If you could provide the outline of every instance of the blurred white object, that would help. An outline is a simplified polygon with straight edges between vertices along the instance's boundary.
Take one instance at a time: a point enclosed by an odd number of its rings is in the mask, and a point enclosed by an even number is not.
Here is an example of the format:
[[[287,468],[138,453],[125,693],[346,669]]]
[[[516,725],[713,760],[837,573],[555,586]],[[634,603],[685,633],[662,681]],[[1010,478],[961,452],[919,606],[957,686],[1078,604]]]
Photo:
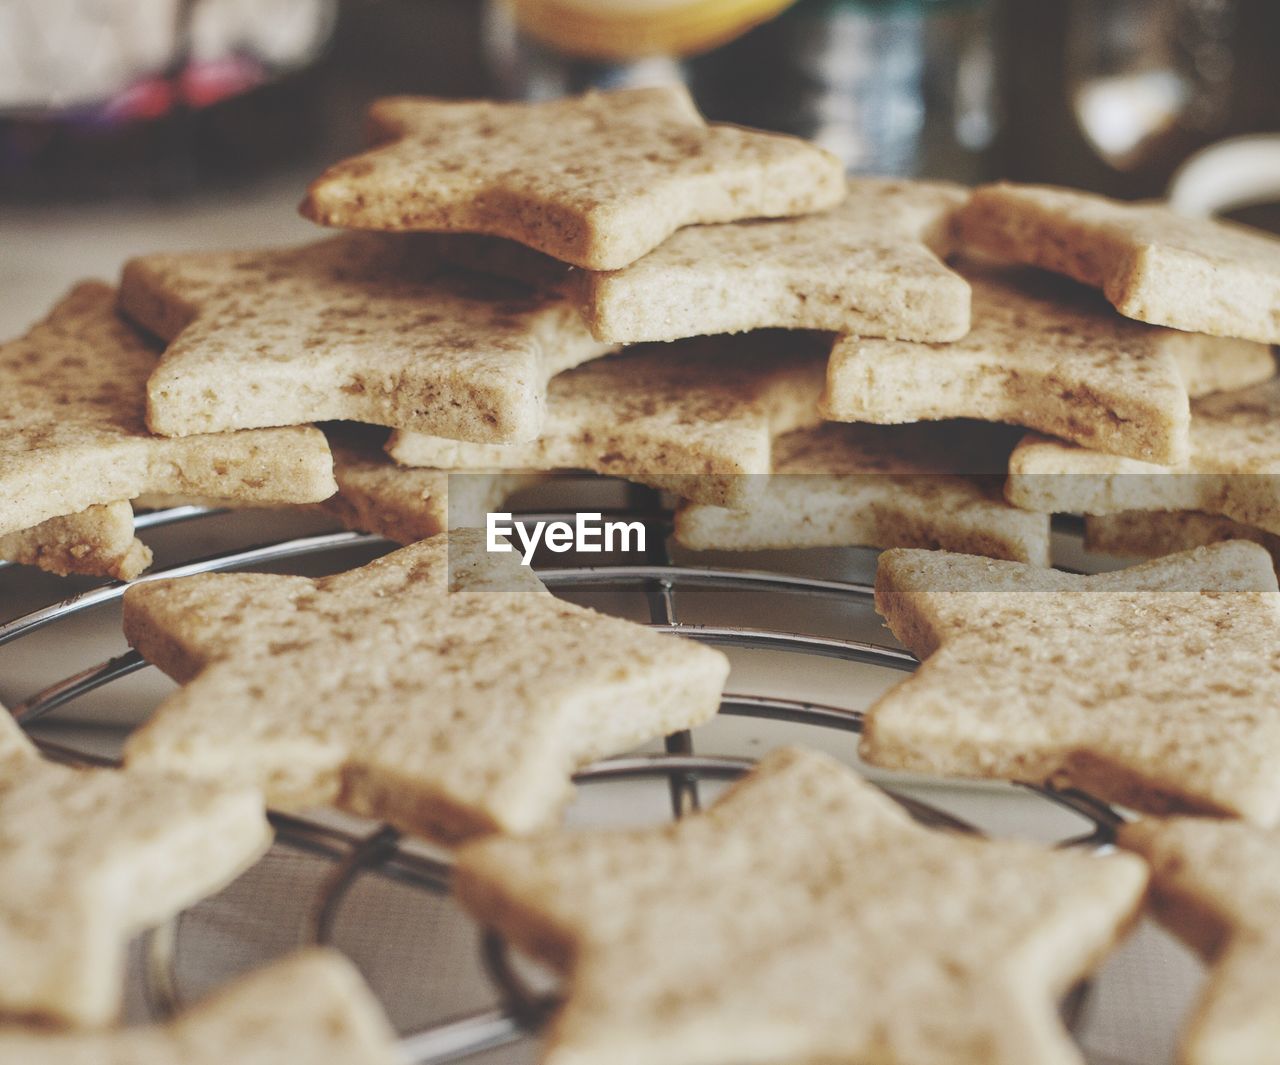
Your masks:
[[[1211,138],[1229,118],[1240,0],[1073,0],[1066,42],[1068,97],[1082,133],[1104,162],[1119,170],[1137,170],[1160,155],[1164,141],[1181,133],[1198,135],[1201,143]]]
[[[1180,166],[1171,179],[1168,194],[1172,206],[1180,212],[1191,215],[1206,216],[1254,204],[1280,201],[1280,134],[1263,134],[1231,138],[1210,146],[1194,154]]]
[[[317,54],[331,33],[337,0],[0,0],[0,111],[55,111],[104,103],[143,79],[169,74],[187,61],[208,62],[240,55],[251,56],[270,68],[300,67]]]
[[[12,110],[62,108],[100,101],[142,76],[164,68],[176,53],[181,0],[8,0],[0,5],[0,108]]]
[[[1170,129],[1185,106],[1187,91],[1183,81],[1167,70],[1153,69],[1133,74],[1100,77],[1081,85],[1076,94],[1076,108],[1081,127],[1106,158],[1120,161],[1136,157],[1152,134]]]
[[[288,66],[315,55],[328,38],[337,9],[329,0],[197,0],[192,9],[190,25],[190,55],[197,60],[218,59],[238,51],[247,51],[271,65]]]

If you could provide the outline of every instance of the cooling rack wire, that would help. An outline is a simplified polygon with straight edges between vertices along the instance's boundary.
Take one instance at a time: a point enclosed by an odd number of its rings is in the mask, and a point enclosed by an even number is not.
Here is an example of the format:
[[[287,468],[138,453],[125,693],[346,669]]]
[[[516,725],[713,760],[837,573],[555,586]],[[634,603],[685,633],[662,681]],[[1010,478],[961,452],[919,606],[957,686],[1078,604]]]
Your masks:
[[[916,658],[898,647],[830,635],[735,625],[688,624],[678,614],[678,592],[696,589],[804,596],[869,605],[874,593],[870,584],[756,570],[674,564],[666,548],[672,518],[655,493],[633,490],[628,507],[603,512],[603,518],[645,522],[653,548],[634,564],[537,568],[538,575],[554,594],[578,590],[617,590],[644,596],[651,628],[726,647],[822,657],[907,672],[916,666]],[[311,907],[307,938],[314,943],[329,943],[349,888],[365,873],[386,877],[436,895],[448,895],[451,870],[447,854],[406,847],[400,833],[386,825],[362,833],[318,819],[272,811],[269,816],[279,841],[328,861],[329,869]],[[498,1003],[401,1035],[399,1047],[404,1065],[443,1065],[515,1042],[536,1031],[555,1006],[555,997],[532,989],[498,936],[486,932],[481,939],[482,961]],[[692,732],[682,731],[666,737],[665,752],[609,758],[583,768],[574,778],[579,787],[636,778],[667,780],[672,818],[701,808],[701,782],[732,780],[752,768],[752,758],[697,753]],[[363,547],[397,546],[361,532],[330,532],[292,538],[199,558],[145,574],[140,581],[247,568]],[[721,698],[720,715],[766,719],[857,735],[864,717],[858,710],[777,696],[728,692]],[[59,680],[10,708],[23,727],[95,690],[148,667],[133,650]],[[144,936],[143,980],[147,1006],[157,1020],[183,1007],[175,973],[180,917]],[[1102,849],[1111,846],[1122,816],[1107,805],[1079,791],[1025,786],[1025,790],[1078,816],[1087,830],[1058,842],[1059,847]],[[126,584],[104,584],[0,624],[0,647],[120,599]],[[981,834],[979,827],[937,805],[885,789],[920,823],[965,833]],[[182,506],[138,514],[135,527],[144,530],[193,522],[221,512],[204,507]],[[45,756],[72,764],[113,765],[115,761],[58,743],[39,741]],[[1063,1003],[1063,1017],[1073,1026],[1078,1020],[1089,988],[1082,984]],[[521,520],[572,520],[573,511],[516,512]]]

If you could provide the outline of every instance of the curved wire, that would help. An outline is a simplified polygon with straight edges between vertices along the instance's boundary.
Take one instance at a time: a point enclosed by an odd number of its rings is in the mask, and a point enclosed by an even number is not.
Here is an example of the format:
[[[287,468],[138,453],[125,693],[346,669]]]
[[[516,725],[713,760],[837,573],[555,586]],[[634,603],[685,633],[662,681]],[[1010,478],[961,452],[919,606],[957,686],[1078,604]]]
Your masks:
[[[907,670],[917,665],[914,656],[899,648],[839,638],[732,626],[693,626],[677,622],[671,597],[677,587],[728,588],[827,595],[866,602],[874,595],[871,585],[757,571],[675,566],[664,559],[660,565],[539,570],[545,585],[556,588],[640,585],[658,589],[651,608],[651,627],[714,644],[819,655]],[[400,834],[385,825],[364,836],[314,819],[272,812],[268,814],[281,842],[331,858],[337,863],[321,890],[311,917],[311,937],[320,943],[330,938],[341,902],[361,872],[369,870],[437,892],[448,892],[452,863],[406,848]],[[518,978],[502,940],[490,932],[484,939],[484,962],[506,1005],[454,1018],[400,1039],[401,1056],[420,1065],[435,1065],[520,1039],[543,1020],[555,1000],[528,990]],[[665,754],[623,756],[594,763],[575,773],[575,783],[586,785],[639,777],[665,776],[683,789],[695,788],[698,779],[734,779],[753,767],[753,759],[696,754],[676,736]],[[310,536],[201,559],[143,576],[140,581],[173,578],[377,542],[378,537],[341,532]],[[765,718],[858,733],[864,716],[856,710],[778,697],[726,693],[720,711],[727,715]],[[95,689],[143,668],[147,664],[132,651],[53,684],[13,709],[25,724]],[[1029,790],[1079,815],[1095,827],[1091,833],[1063,842],[1063,846],[1106,846],[1123,818],[1106,804],[1080,792],[1028,786]],[[176,923],[154,930],[147,939],[147,997],[156,1013],[170,1011],[179,1003],[172,971]],[[51,623],[121,597],[128,584],[106,585],[0,625],[0,645]],[[978,833],[977,827],[926,802],[885,791],[920,822],[961,832]],[[139,529],[204,516],[203,508],[171,508],[139,517]],[[58,744],[40,743],[47,756],[102,765],[116,764],[111,759],[89,758]],[[1072,996],[1065,1012],[1071,1016],[1079,1000]]]
[[[26,725],[65,704],[113,681],[145,668],[149,665],[138,652],[131,650],[126,653],[89,668],[53,684],[10,708],[12,715],[21,723]]]
[[[729,716],[756,718],[849,731],[856,734],[863,730],[864,714],[860,711],[807,701],[787,699],[781,697],[726,693],[722,698],[720,713]]]
[[[1100,850],[1114,845],[1119,828],[1128,820],[1109,804],[1075,788],[1058,788],[1050,784],[1037,784],[1019,783],[1019,787],[1032,792],[1057,805],[1075,814],[1092,826],[1088,832],[1064,840],[1056,845],[1060,848],[1075,848]]]
[[[708,644],[738,646],[752,649],[811,654],[882,665],[908,671],[914,669],[919,661],[907,651],[879,644],[833,637],[732,626],[674,625],[657,624],[648,626],[657,630],[685,636]]]
[[[501,1008],[491,1008],[447,1020],[401,1037],[397,1044],[398,1056],[405,1065],[445,1065],[461,1058],[506,1046],[523,1038],[529,1034],[511,1013]]]
[[[398,851],[401,834],[389,825],[383,825],[349,849],[349,853],[334,868],[326,878],[315,901],[310,921],[310,942],[321,946],[330,942],[341,902],[362,871],[374,868]]]
[[[595,585],[612,585],[659,581],[706,587],[731,586],[748,586],[761,590],[800,591],[870,599],[874,596],[874,587],[865,583],[849,582],[761,571],[665,564],[660,565],[610,566],[538,569],[538,577],[549,587],[575,587]]]
[[[331,938],[333,922],[347,891],[362,871],[373,870],[438,891],[448,891],[450,862],[406,852],[399,833],[386,826],[363,836],[307,818],[273,812],[269,815],[281,841],[339,861],[325,883],[312,918],[312,939],[321,943]],[[484,963],[504,997],[504,1005],[444,1021],[405,1036],[397,1044],[402,1059],[415,1065],[437,1065],[514,1042],[536,1030],[556,1004],[555,998],[533,992],[521,981],[509,959],[505,942],[490,931],[484,938]],[[753,768],[753,759],[732,756],[674,755],[662,753],[619,757],[593,763],[575,774],[575,783],[587,784],[680,772],[707,778],[734,779]],[[173,925],[153,932],[149,944],[146,973],[148,1000],[154,1012],[161,1017],[181,1004],[173,976]],[[922,823],[968,833],[978,833],[976,827],[928,803],[884,790]],[[815,710],[842,715],[847,711],[778,699],[787,713]],[[1067,793],[1053,793],[1073,809],[1094,810],[1097,801]],[[76,761],[76,753],[56,744],[40,743],[45,755]],[[1064,1017],[1076,1017],[1086,988],[1081,989],[1064,1003]],[[763,697],[727,697],[750,703],[753,715],[762,712]],[[94,758],[94,765],[115,765],[112,759]]]
[[[163,527],[205,517],[213,516],[227,512],[224,508],[189,505],[180,505],[135,513],[133,523],[135,531]]]
[[[130,582],[116,582],[100,586],[9,621],[0,625],[0,646],[54,622],[121,598],[127,588],[135,584],[225,570],[256,563],[271,562],[325,550],[338,549],[379,542],[380,538],[368,534],[343,531],[304,537],[250,548],[226,554],[210,556],[163,570],[149,572]]]
[[[482,956],[487,974],[503,995],[505,1012],[509,1014],[519,1027],[529,1031],[536,1030],[550,1015],[558,1005],[557,997],[550,994],[540,994],[532,990],[516,971],[512,962],[508,944],[504,937],[490,929],[486,929],[482,938]]]
[[[757,649],[790,651],[876,664],[907,670],[917,661],[905,652],[881,645],[823,637],[806,637],[802,634],[781,634],[745,628],[653,625],[655,629],[684,635],[707,643]],[[133,650],[58,681],[14,705],[10,711],[20,722],[29,723],[59,707],[108,683],[146,667],[147,663]],[[732,696],[732,711],[739,716],[776,717],[794,722],[860,730],[862,719],[860,712],[798,701],[746,695]],[[749,713],[752,707],[759,708],[757,713]]]
[[[163,1021],[177,1014],[182,1009],[182,1000],[178,987],[176,972],[176,963],[179,926],[182,916],[181,913],[144,933],[143,952],[143,984],[146,1003],[154,1021]]]

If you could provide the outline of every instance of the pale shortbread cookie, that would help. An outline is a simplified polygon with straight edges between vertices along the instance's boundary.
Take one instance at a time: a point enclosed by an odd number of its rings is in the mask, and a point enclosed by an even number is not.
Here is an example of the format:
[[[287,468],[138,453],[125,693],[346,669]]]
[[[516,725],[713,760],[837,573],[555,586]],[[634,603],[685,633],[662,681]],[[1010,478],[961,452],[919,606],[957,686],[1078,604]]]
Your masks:
[[[43,760],[7,711],[0,707],[0,1013],[79,1025],[102,1025],[119,1012],[128,942],[138,931],[160,924],[193,903],[221,889],[264,853],[272,838],[260,792],[215,781],[191,781],[167,774],[67,767]],[[7,1054],[0,1039],[0,1061],[27,1062],[27,1058]]]
[[[1084,519],[1084,545],[1088,551],[1126,557],[1156,557],[1228,540],[1247,540],[1258,543],[1268,550],[1276,561],[1280,563],[1280,536],[1215,515],[1194,511],[1124,511],[1106,515],[1086,515]]]
[[[1232,542],[1186,552],[1117,572],[1085,576],[945,552],[894,550],[882,555],[876,580],[876,605],[896,636],[924,661],[919,670],[876,702],[868,711],[860,752],[874,765],[929,773],[1068,785],[1139,810],[1212,812],[1272,825],[1280,816],[1280,601],[1271,557],[1255,543]]]
[[[1184,1065],[1274,1065],[1280,1040],[1280,845],[1280,832],[1238,822],[1182,818],[1167,820],[1145,820],[1123,826],[1118,837],[1121,845],[1143,856],[1151,865],[1154,908],[1160,919],[1203,956],[1211,966],[1206,987],[1182,1037],[1179,1059]]]
[[[952,216],[968,195],[959,185],[857,177],[843,203],[829,211],[781,221],[755,221],[685,228],[640,260],[620,270],[577,274],[584,316],[596,338],[618,342],[662,341],[715,333],[734,333],[769,327],[825,330],[842,333],[923,341],[949,341],[964,336],[970,325],[969,285],[940,260],[953,249]]]
[[[716,712],[728,665],[722,653],[555,599],[515,554],[487,554],[483,532],[464,531],[423,541],[352,571],[321,579],[261,574],[214,574],[135,585],[124,596],[124,629],[132,646],[184,685],[126,745],[126,763],[262,786],[271,805],[293,808],[328,803],[445,840],[491,831],[522,832],[547,824],[571,795],[571,771],[590,760],[702,722]]]
[[[966,271],[973,288],[973,329],[962,339],[946,345],[844,337],[833,348],[822,406],[826,418],[888,424],[943,418],[967,417],[1022,425],[1103,451],[1159,462],[1181,462],[1188,454],[1189,397],[1266,380],[1276,372],[1272,355],[1266,345],[1155,328],[1121,318],[1094,293],[1074,283],[1027,270],[992,270],[969,266]]]
[[[969,246],[991,255],[1052,270],[1102,290],[1109,301],[1125,316],[1146,322],[1201,333],[1280,344],[1280,240],[1264,232],[1222,221],[1181,216],[1160,203],[1124,203],[1089,193],[1054,187],[999,184],[976,189],[960,217],[963,238]]]
[[[1050,555],[1049,516],[1020,510],[1002,499],[1003,474],[1017,430],[971,423],[946,423],[895,427],[830,424],[785,435],[774,444],[773,474],[748,508],[734,509],[685,502],[675,513],[675,539],[691,549],[747,550],[839,546],[942,548],[1048,566]]]
[[[345,528],[378,535],[404,545],[434,536],[451,528],[484,527],[487,513],[495,510],[513,493],[546,480],[549,474],[480,471],[455,474],[450,471],[396,465],[367,433],[332,432],[329,438],[338,492],[321,502],[306,508],[335,517]],[[150,510],[189,505],[236,509],[236,502],[222,499],[156,495],[151,494],[133,501],[136,508]]]
[[[484,527],[487,513],[499,507],[512,493],[546,479],[544,474],[515,472],[472,472],[455,474],[450,471],[395,465],[381,449],[369,449],[333,442],[334,470],[340,491],[318,506],[339,519],[347,528],[373,533],[402,544],[409,544],[455,528]]]
[[[1017,506],[1046,513],[1067,512],[1102,514],[1139,510],[1195,510],[1226,517],[1274,533],[1280,533],[1280,378],[1260,385],[1197,399],[1192,406],[1190,459],[1176,466],[1165,466],[1109,455],[1033,435],[1020,442],[1011,455],[1006,497]]]
[[[127,500],[89,507],[80,513],[49,519],[32,528],[0,535],[0,560],[29,565],[63,576],[78,574],[112,577],[121,580],[131,580],[148,567],[152,559],[151,550],[134,537],[133,509]]]
[[[298,247],[255,251],[148,255],[125,264],[119,299],[125,314],[171,343],[148,383],[148,422],[153,432],[176,435],[341,418],[481,441],[516,441],[534,438],[541,428],[547,380],[558,372],[613,350],[614,346],[594,340],[569,300],[562,295],[472,275],[443,272],[436,258],[411,239],[357,233]]]
[[[885,1065],[1078,1065],[1083,1060],[1057,1017],[1056,1000],[1105,955],[1133,917],[1145,889],[1146,869],[1129,855],[1098,857],[930,830],[916,825],[893,801],[843,766],[818,752],[785,749],[772,753],[707,811],[668,825],[623,831],[559,832],[523,840],[491,839],[463,848],[456,867],[455,890],[463,906],[522,948],[565,973],[565,1002],[544,1035],[543,1065],[711,1065],[715,1063],[876,1062]]]
[[[290,955],[227,985],[167,1023],[100,1032],[60,1033],[0,1025],[0,1060],[18,1065],[334,1065],[399,1065],[395,1035],[380,1006],[352,964],[336,950],[313,948]]]
[[[449,231],[488,234],[513,239],[566,262],[592,269],[617,269],[639,259],[684,225],[802,214],[836,205],[845,195],[843,168],[837,157],[800,139],[722,125],[706,125],[684,87],[657,87],[587,95],[538,103],[509,103],[393,97],[374,102],[368,115],[371,134],[381,146],[332,166],[311,185],[301,211],[315,222],[349,229]]]
[[[686,498],[726,506],[743,505],[753,499],[762,479],[745,475],[770,473],[772,440],[792,430],[819,424],[817,404],[830,342],[821,336],[804,333],[761,332],[738,338],[715,337],[644,348],[560,375],[549,384],[547,421],[543,435],[531,443],[513,446],[476,445],[404,432],[394,433],[387,447],[394,460],[407,465],[452,469],[547,470],[581,468],[671,490]]]
[[[292,428],[198,436],[178,441],[150,436],[144,423],[145,386],[157,358],[152,349],[114,313],[114,289],[91,281],[76,287],[25,337],[0,346],[0,510],[0,534],[27,529],[53,518],[78,513],[91,506],[128,500],[147,492],[224,496],[254,503],[312,502],[326,498],[335,490],[329,449],[323,435],[315,428]]]

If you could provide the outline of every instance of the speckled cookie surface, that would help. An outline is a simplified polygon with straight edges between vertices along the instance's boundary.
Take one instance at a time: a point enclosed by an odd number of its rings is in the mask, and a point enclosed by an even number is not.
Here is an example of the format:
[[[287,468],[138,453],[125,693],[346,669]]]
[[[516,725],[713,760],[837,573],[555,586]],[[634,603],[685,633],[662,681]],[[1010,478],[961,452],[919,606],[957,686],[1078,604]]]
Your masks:
[[[913,547],[942,549],[1049,565],[1049,524],[1047,517],[1018,509],[1003,500],[1004,469],[1018,431],[971,422],[906,426],[826,425],[785,435],[775,442],[773,472],[750,506],[739,510],[686,502],[675,514],[676,541],[693,549],[755,550],[832,546]]]
[[[483,533],[465,531],[420,542],[355,570],[321,579],[261,574],[214,574],[133,586],[124,597],[124,628],[131,645],[183,685],[126,744],[126,763],[262,786],[272,805],[292,808],[327,803],[446,840],[489,831],[523,832],[552,821],[571,793],[570,775],[580,764],[705,720],[716,712],[728,664],[719,652],[557,600],[513,554],[488,554]]]
[[[1280,596],[1270,555],[1255,543],[1232,542],[1175,555],[1116,572],[1086,576],[942,552],[895,550],[880,556],[875,603],[895,635],[923,660],[921,668],[870,707],[861,744],[862,756],[879,766],[937,774],[1065,784],[1147,812],[1209,812],[1272,825],[1280,815]]]
[[[1123,203],[1088,193],[1062,188],[1000,184],[977,189],[960,217],[965,243],[987,254],[1048,269],[1101,289],[1109,300],[1125,317],[1200,333],[1280,344],[1280,238],[1228,222],[1180,216],[1164,205]]]
[[[523,840],[495,839],[466,847],[460,854],[454,889],[465,908],[525,949],[565,972],[565,1002],[545,1033],[543,1064],[701,1065],[725,1061],[768,1063],[873,1061],[893,1065],[933,1062],[954,1065],[1078,1065],[1082,1058],[1055,1016],[1055,998],[1102,958],[1140,904],[1146,877],[1143,865],[1129,856],[1095,857],[931,831],[916,825],[889,798],[826,756],[793,748],[774,752],[708,810],[673,825],[624,831],[562,832]]]
[[[535,104],[397,97],[376,101],[368,120],[379,147],[332,166],[312,184],[302,207],[304,215],[322,224],[352,229],[451,231],[488,234],[513,239],[566,262],[592,269],[616,269],[635,261],[685,225],[800,214],[833,206],[844,197],[843,167],[835,156],[795,138],[703,122],[685,88],[666,87],[598,93]]]
[[[720,505],[739,505],[752,498],[760,479],[744,475],[770,473],[773,440],[796,428],[818,424],[817,404],[830,342],[817,334],[761,332],[749,336],[704,338],[671,345],[646,347],[560,375],[551,382],[545,433],[532,443],[507,447],[474,445],[403,432],[394,433],[387,448],[395,460],[407,465],[454,469],[548,470],[581,468],[669,489],[682,496]]]
[[[1202,955],[1210,966],[1207,984],[1182,1036],[1179,1060],[1184,1065],[1272,1065],[1280,1038],[1280,988],[1275,977],[1280,968],[1280,831],[1260,829],[1244,823],[1206,819],[1181,818],[1168,820],[1148,819],[1124,826],[1119,836],[1120,845],[1141,855],[1151,864],[1154,907],[1159,918]]]
[[[392,1028],[354,966],[336,951],[314,948],[291,955],[232,982],[163,1025],[83,1033],[54,1033],[0,1025],[0,1057],[3,1061],[35,1065],[248,1065],[399,1065]]]
[[[168,775],[100,769],[75,769],[45,761],[37,754],[7,711],[0,707],[0,1012],[74,1025],[103,1025],[119,1011],[128,942],[138,931],[158,924],[227,884],[265,851],[272,838],[259,792],[211,781],[194,782]],[[29,1059],[8,1054],[0,1037],[0,1060],[17,1062]]]
[[[298,428],[199,436],[177,441],[151,436],[144,423],[145,383],[156,363],[155,352],[113,312],[114,289],[88,281],[74,288],[27,336],[0,346],[0,486],[0,534],[30,528],[48,520],[152,492],[215,495],[253,502],[307,502],[321,500],[334,492],[329,449],[318,429]]]
[[[35,566],[61,576],[76,574],[107,576],[121,580],[131,580],[151,564],[151,550],[134,537],[133,509],[127,500],[88,507],[79,513],[49,519],[31,528],[0,535],[0,560]]]
[[[120,306],[134,320],[171,343],[148,383],[148,423],[154,432],[173,435],[334,419],[346,419],[484,441],[526,440],[536,436],[541,426],[547,380],[554,374],[614,348],[593,339],[573,306],[562,295],[477,276],[442,272],[436,259],[412,239],[355,233],[300,247],[256,251],[149,255],[126,263],[121,283]]]
[[[1113,312],[1096,294],[1072,282],[1029,271],[983,269],[970,265],[965,269],[973,288],[973,328],[964,338],[946,345],[845,337],[833,348],[823,406],[826,418],[887,424],[961,416],[1022,425],[1106,452],[1161,462],[1183,461],[1188,453],[1189,396],[1256,383],[1275,374],[1274,361],[1266,345],[1160,329],[1129,321]]]
[[[455,528],[484,527],[486,514],[500,506],[509,495],[542,479],[537,473],[498,473],[476,472],[453,475],[449,471],[396,465],[382,449],[362,447],[355,444],[333,442],[334,472],[340,490],[319,506],[339,519],[347,528],[374,533],[406,545]]]
[[[1156,557],[1228,540],[1250,540],[1264,546],[1276,561],[1280,561],[1280,536],[1215,515],[1194,511],[1122,511],[1105,515],[1086,515],[1084,541],[1086,549],[1100,553],[1128,557]]]
[[[333,473],[339,489],[334,495],[308,508],[334,517],[349,530],[374,534],[405,545],[434,536],[450,528],[483,527],[487,513],[499,507],[509,495],[544,480],[548,475],[529,472],[468,471],[454,475],[451,471],[398,465],[382,450],[387,434],[374,426],[326,427],[333,458]],[[151,495],[136,499],[133,506],[149,510],[188,505],[235,509],[236,501],[207,497]]]
[[[595,336],[603,340],[631,343],[776,327],[933,341],[956,340],[968,331],[970,295],[967,283],[940,260],[953,248],[952,216],[968,195],[965,188],[951,184],[860,178],[851,180],[846,200],[829,211],[778,221],[753,221],[683,229],[637,262],[616,271],[576,274],[584,315]]]
[[[1020,442],[1011,455],[1006,497],[1017,505],[1036,511],[1102,514],[1139,510],[1195,510],[1223,516],[1272,533],[1280,533],[1280,378],[1260,385],[1203,397],[1192,404],[1190,459],[1182,464],[1165,466],[1109,455],[1033,435]]]

